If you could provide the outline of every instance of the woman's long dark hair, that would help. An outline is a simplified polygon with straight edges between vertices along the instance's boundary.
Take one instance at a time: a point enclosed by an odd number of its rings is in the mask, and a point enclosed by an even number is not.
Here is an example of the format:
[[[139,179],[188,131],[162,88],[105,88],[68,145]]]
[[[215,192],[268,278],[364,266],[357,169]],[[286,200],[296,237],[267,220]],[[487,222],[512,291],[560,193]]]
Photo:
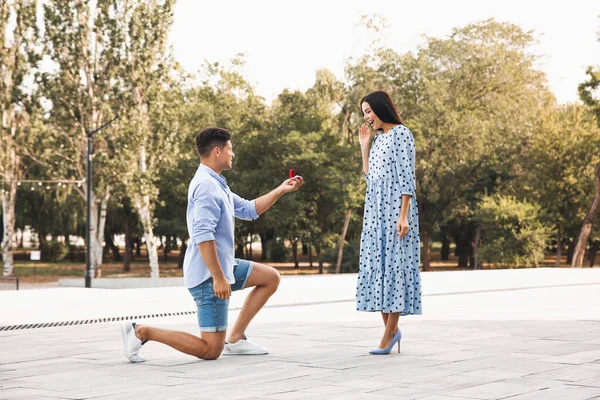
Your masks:
[[[404,124],[389,94],[383,90],[379,90],[370,93],[362,98],[360,104],[361,110],[362,112],[362,103],[367,102],[377,117],[384,123]]]

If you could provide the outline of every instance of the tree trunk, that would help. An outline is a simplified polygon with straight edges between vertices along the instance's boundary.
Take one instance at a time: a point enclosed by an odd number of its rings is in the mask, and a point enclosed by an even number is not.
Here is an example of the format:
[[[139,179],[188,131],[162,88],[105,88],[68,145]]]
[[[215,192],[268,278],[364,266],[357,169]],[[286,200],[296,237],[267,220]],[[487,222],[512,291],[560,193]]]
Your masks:
[[[252,233],[250,233],[249,238],[249,259],[247,260],[252,260],[253,258],[252,240]]]
[[[184,260],[185,258],[185,254],[187,250],[187,239],[182,239],[182,244],[180,249],[180,253],[178,263],[178,267],[179,269],[183,269]]]
[[[478,249],[480,245],[482,233],[482,228],[479,224],[476,229],[475,237],[473,243],[472,242],[473,255],[472,260],[473,258],[473,264],[470,266],[474,269],[479,269],[481,266],[480,259],[479,261]]]
[[[562,236],[560,231],[559,230],[557,241],[557,247],[555,265],[556,267],[560,267],[561,263],[562,251]]]
[[[2,60],[1,75],[4,91],[0,95],[4,104],[2,104],[2,119],[0,129],[8,134],[1,138],[1,150],[5,164],[0,169],[3,173],[0,177],[8,188],[5,194],[4,185],[0,186],[3,214],[2,254],[3,264],[3,276],[11,276],[14,271],[14,261],[12,247],[16,220],[15,211],[17,183],[22,174],[23,166],[21,157],[15,140],[17,136],[17,123],[15,117],[16,104],[13,91],[15,84],[15,79],[22,71],[20,52],[19,48],[24,38],[21,29],[16,29],[12,44],[4,40],[6,32],[2,32],[2,39],[0,44],[3,48],[3,52],[7,59]],[[5,8],[5,1],[1,7]]]
[[[430,251],[430,244],[431,240],[429,232],[425,231],[423,235],[423,258],[422,262],[423,264],[423,271],[429,271],[430,269],[430,264],[431,258]]]
[[[106,244],[106,237],[103,241],[105,244],[103,247],[103,260],[108,257],[110,251],[111,251]]]
[[[21,229],[18,230],[19,234],[17,238],[17,248],[22,249],[24,248],[24,231]]]
[[[144,238],[145,239],[148,256],[150,267],[150,274],[151,278],[155,279],[159,278],[159,271],[158,254],[156,246],[156,239],[153,234],[152,213],[149,195],[141,193],[134,193],[134,203],[142,225]],[[147,167],[146,164],[146,154],[145,147],[143,144],[140,148],[140,152],[139,169],[142,176],[146,174]]]
[[[261,243],[261,255],[260,260],[263,262],[267,261],[269,258],[270,238],[268,233],[263,231],[264,232],[259,232],[259,236]]]
[[[71,235],[69,234],[70,235],[66,235],[66,241],[68,248],[68,260],[71,262],[75,262],[75,246],[71,244]]]
[[[293,240],[292,243],[292,250],[294,262],[294,268],[299,268],[298,251],[298,242],[297,240]]]
[[[302,255],[304,256],[308,255],[308,246],[304,241],[303,239],[302,244]]]
[[[243,244],[239,241],[236,241],[236,245],[235,256],[237,258],[245,258],[245,254],[244,252],[245,248]]]
[[[136,236],[135,239],[135,253],[136,257],[141,257],[141,241],[140,237]]]
[[[442,241],[441,254],[441,260],[443,261],[447,261],[449,260],[450,246],[450,240],[447,234],[443,233]]]
[[[134,239],[132,234],[132,230],[130,225],[130,221],[126,221],[125,226],[125,241],[126,245],[124,257],[124,265],[123,272],[131,272],[131,263],[133,256],[133,249]]]
[[[467,269],[468,265],[470,253],[470,242],[464,233],[457,244],[459,247],[459,251],[458,268]]]
[[[44,232],[46,231],[41,229],[45,229],[45,226],[39,230],[38,233],[38,238],[39,242],[38,244],[38,248],[42,253],[42,258],[45,257],[45,253],[48,249],[47,232]]]
[[[309,267],[312,268],[313,266],[313,262],[312,245],[310,241],[308,243],[308,249]]]
[[[115,244],[113,239],[113,235],[108,235],[105,237],[105,241],[108,248],[112,253],[113,257],[113,261],[118,262],[122,261],[121,260],[121,259],[118,247]]]
[[[572,240],[569,240],[568,244],[567,245],[567,264],[570,266],[574,258],[575,244],[576,243]],[[585,248],[584,246],[584,250],[585,252]]]
[[[90,242],[85,245],[90,247],[89,255],[90,257],[89,262],[91,270],[90,272],[92,277],[96,278],[101,276],[100,266],[96,259],[99,251],[101,255],[102,245],[97,241],[98,221],[98,207],[95,201],[95,196],[92,190],[91,196],[90,207],[90,215],[89,230]]]
[[[1,196],[2,200],[3,218],[3,233],[2,248],[3,270],[3,276],[9,276],[13,274],[14,268],[14,264],[12,246],[15,224],[15,211],[17,180],[13,180],[9,183],[9,187],[6,193],[2,191]]]
[[[164,242],[162,243],[163,249],[164,261],[165,263],[168,262],[168,255],[170,251],[170,245],[172,241],[172,238],[169,236],[165,236]]]
[[[315,246],[316,250],[318,265],[319,270],[319,274],[323,274],[323,261],[321,255],[321,247],[320,243]]]
[[[593,241],[590,247],[590,255],[589,266],[594,268],[596,256],[598,251],[600,247],[600,241]]]
[[[582,265],[586,246],[592,229],[592,225],[600,209],[600,163],[597,163],[595,169],[595,196],[590,209],[586,216],[585,216],[575,250],[571,266],[574,267],[581,267]]]
[[[107,184],[105,195],[101,200],[100,209],[96,203],[97,196],[93,189],[93,184],[90,196],[90,209],[91,213],[90,224],[90,243],[86,243],[90,248],[90,264],[92,277],[97,278],[101,277],[102,252],[103,250],[102,242],[104,238],[104,229],[106,217],[106,210],[109,194],[109,188]],[[82,123],[80,127],[85,135],[92,130],[100,126],[100,99],[96,96],[94,82],[93,72],[89,68],[85,68],[82,82],[87,93],[89,104],[87,115],[87,123],[85,127]],[[89,54],[89,37],[83,35],[80,43],[82,54]],[[88,22],[86,14],[79,14],[80,24],[84,25]],[[82,153],[80,158],[85,161],[88,158],[87,151],[82,148]]]
[[[344,224],[342,232],[340,236],[338,247],[338,254],[336,266],[336,274],[340,274],[341,266],[343,259],[343,250],[349,224],[351,217],[351,209],[348,209],[345,216]]]
[[[90,235],[92,239],[92,245],[91,249],[92,257],[92,268],[95,278],[101,278],[101,269],[103,254],[103,247],[102,243],[104,238],[108,201],[110,197],[110,187],[107,186],[103,197],[100,204],[99,217],[97,206],[94,200],[96,196],[92,195],[92,203],[91,212],[92,216],[91,221],[91,230]]]

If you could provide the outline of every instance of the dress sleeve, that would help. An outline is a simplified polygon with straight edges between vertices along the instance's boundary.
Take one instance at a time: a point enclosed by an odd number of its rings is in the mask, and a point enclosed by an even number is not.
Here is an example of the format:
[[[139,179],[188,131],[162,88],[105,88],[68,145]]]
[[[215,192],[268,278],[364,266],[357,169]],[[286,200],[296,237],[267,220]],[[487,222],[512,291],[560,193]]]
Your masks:
[[[403,195],[404,194],[414,197],[416,193],[415,161],[415,147],[414,138],[411,132],[403,126],[394,130],[394,139],[393,158],[396,172]]]

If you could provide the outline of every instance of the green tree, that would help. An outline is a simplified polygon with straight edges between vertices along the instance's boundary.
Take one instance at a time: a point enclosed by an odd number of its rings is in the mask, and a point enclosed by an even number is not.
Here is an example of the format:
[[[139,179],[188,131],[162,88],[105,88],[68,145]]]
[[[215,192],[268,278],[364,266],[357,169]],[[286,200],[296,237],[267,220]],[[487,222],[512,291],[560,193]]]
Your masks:
[[[504,266],[512,264],[517,267],[521,264],[529,265],[533,264],[537,267],[539,262],[543,259],[545,247],[550,235],[550,228],[539,220],[541,211],[539,206],[530,203],[520,202],[513,197],[505,196],[489,196],[483,198],[476,212],[476,219],[483,229],[483,244],[481,248],[481,257],[491,263]]]
[[[267,185],[268,174],[258,172],[262,163],[262,159],[270,144],[262,140],[255,140],[254,137],[261,134],[267,126],[264,100],[255,94],[253,89],[243,77],[243,58],[240,54],[227,65],[217,63],[207,64],[196,76],[188,77],[182,85],[185,89],[181,92],[178,137],[178,145],[180,149],[175,158],[176,166],[162,173],[158,184],[160,191],[157,213],[159,220],[157,228],[162,232],[170,231],[176,234],[173,224],[178,220],[185,222],[185,207],[187,207],[187,187],[200,162],[195,146],[195,135],[204,128],[210,126],[219,126],[230,130],[233,136],[232,140],[236,156],[233,170],[224,172],[230,186],[240,196],[251,199],[263,194]],[[270,212],[256,222],[236,222],[236,240],[238,244],[246,243],[249,232],[258,232]],[[183,241],[182,252],[186,251],[187,227],[179,238]],[[179,209],[184,211],[180,216],[172,216]],[[174,201],[175,207],[168,207]]]
[[[70,254],[70,258],[74,260],[74,249],[69,242],[70,235],[80,235],[84,233],[85,217],[85,210],[84,203],[80,197],[76,195],[72,185],[59,185],[48,183],[35,182],[31,183],[25,183],[20,186],[19,194],[23,207],[21,211],[24,224],[30,226],[37,235],[39,248],[43,260],[56,262]],[[43,178],[43,174],[37,166],[31,173]],[[51,234],[51,240],[46,239]]]
[[[119,113],[121,119],[94,137],[94,177],[91,207],[91,263],[96,276],[100,276],[100,269],[108,203],[113,188],[119,182],[124,183],[140,215],[151,260],[151,276],[158,277],[158,266],[152,232],[152,206],[157,192],[154,181],[160,167],[167,166],[176,153],[176,147],[171,145],[176,126],[176,112],[171,108],[169,96],[175,92],[166,84],[174,84],[167,78],[173,67],[165,53],[166,32],[172,21],[172,1],[159,1],[143,2],[134,0],[118,2],[107,0],[90,3],[73,0],[53,0],[44,5],[45,17],[45,44],[49,58],[56,64],[56,70],[42,75],[41,83],[48,105],[48,126],[53,134],[55,147],[64,149],[57,156],[54,173],[63,176],[83,178],[85,174],[87,134]],[[85,187],[79,190],[81,196],[86,197]]]
[[[414,132],[417,148],[416,173],[421,235],[423,240],[423,269],[429,269],[431,237],[435,230],[453,220],[465,237],[471,237],[473,226],[467,223],[473,216],[474,205],[501,173],[497,170],[511,164],[517,155],[524,138],[531,134],[532,120],[546,91],[544,75],[533,67],[535,58],[528,50],[534,40],[532,33],[524,32],[515,25],[489,20],[454,29],[448,39],[427,38],[426,43],[417,53],[400,55],[389,49],[378,49],[349,67],[347,71],[352,86],[350,93],[357,103],[362,95],[376,89],[384,89],[390,93],[402,113],[407,125]],[[355,120],[359,122],[361,116],[357,114]]]
[[[573,254],[574,240],[581,226],[586,210],[592,199],[594,176],[594,167],[600,160],[600,132],[593,114],[583,106],[578,104],[558,106],[552,100],[540,109],[532,136],[529,137],[521,158],[515,165],[516,179],[511,190],[517,193],[519,197],[535,200],[542,208],[545,213],[541,216],[553,226],[557,245],[556,264],[560,264],[563,245],[566,243],[569,247],[568,255]]]
[[[39,39],[36,21],[36,12],[37,2],[33,0],[9,0],[0,2],[0,107],[2,122],[0,129],[0,177],[3,182],[0,188],[3,212],[3,234],[2,247],[3,275],[8,276],[13,274],[13,260],[12,247],[15,230],[15,207],[17,192],[17,183],[25,174],[25,158],[34,156],[33,144],[36,139],[35,121],[38,117],[39,112],[34,99],[35,88],[27,88],[27,80],[31,79],[40,59],[40,54],[38,49]]]
[[[153,214],[154,205],[158,195],[157,178],[163,170],[174,165],[178,157],[178,142],[175,136],[179,133],[175,107],[182,104],[176,100],[178,82],[170,77],[176,66],[167,53],[167,35],[172,25],[174,0],[129,0],[121,1],[115,11],[119,12],[115,19],[118,26],[118,47],[121,51],[115,55],[114,63],[122,63],[118,74],[123,83],[123,100],[127,107],[126,121],[126,141],[121,148],[121,155],[131,162],[123,175],[126,190],[132,200],[143,228],[152,278],[159,278],[159,266],[156,242],[153,230],[154,221]]]
[[[345,256],[344,248],[347,241],[348,232],[355,232],[350,223],[361,225],[359,217],[363,206],[365,187],[365,182],[360,172],[358,179],[352,181],[351,176],[355,176],[355,170],[361,168],[361,157],[359,149],[355,142],[356,134],[359,124],[354,117],[356,109],[359,108],[357,95],[357,91],[352,91],[334,77],[332,73],[326,70],[319,70],[317,74],[316,82],[311,90],[312,96],[317,96],[323,110],[327,110],[331,114],[337,113],[337,130],[331,122],[328,129],[332,132],[336,131],[339,137],[337,145],[340,149],[335,149],[332,154],[338,154],[342,157],[336,159],[337,166],[336,171],[341,173],[340,179],[344,180],[343,201],[338,204],[344,214],[342,226],[337,245],[337,256],[335,260],[335,272],[340,274]],[[354,270],[358,268],[358,249],[350,249],[349,254],[350,260],[346,260],[346,270]],[[356,239],[352,242],[356,244]]]
[[[323,268],[322,251],[333,245],[342,229],[344,214],[352,194],[353,185],[349,185],[348,178],[355,169],[354,163],[347,161],[352,158],[352,148],[340,138],[333,98],[323,94],[321,83],[318,79],[316,85],[305,92],[285,90],[277,97],[268,113],[267,127],[264,131],[247,137],[244,158],[248,155],[249,148],[257,162],[252,165],[248,157],[245,170],[250,182],[264,182],[261,191],[269,190],[286,178],[289,169],[293,169],[305,178],[305,185],[299,192],[285,198],[256,224],[264,249],[268,249],[268,243],[279,238],[289,240],[292,244],[292,251],[296,266],[298,265],[297,242],[302,240],[310,254],[314,245],[321,273]]]
[[[47,145],[59,150],[50,164],[53,176],[81,180],[85,179],[87,156],[87,134],[101,126],[121,111],[122,86],[116,78],[121,65],[115,40],[121,34],[115,19],[115,4],[107,0],[93,4],[76,0],[53,0],[44,3],[44,23],[45,27],[44,44],[48,58],[55,64],[55,70],[41,75],[39,81],[47,106]],[[92,182],[90,232],[91,242],[86,244],[92,249],[90,262],[96,278],[101,275],[102,249],[107,208],[112,185],[123,171],[123,166],[117,150],[123,134],[117,122],[94,137],[94,182]],[[86,199],[86,184],[77,190],[82,197]]]
[[[582,267],[584,255],[588,240],[592,232],[592,225],[600,209],[600,162],[595,165],[595,196],[589,211],[584,218],[581,231],[574,253],[571,265],[573,267]],[[590,250],[590,268],[594,265],[595,256],[598,249],[598,245],[597,240],[592,239],[592,246]]]
[[[600,162],[595,165],[595,194],[594,199],[590,208],[584,219],[575,250],[572,262],[572,267],[579,267],[583,264],[583,259],[588,240],[592,231],[592,226],[600,209]],[[596,96],[597,92],[600,87],[600,67],[588,67],[586,72],[589,77],[587,81],[583,83],[579,86],[579,91],[580,97],[584,103],[590,107],[595,114],[597,123],[600,127],[600,99]],[[598,246],[594,241],[592,246],[590,258],[592,267]]]
[[[179,239],[182,243],[180,250],[180,258],[178,264],[181,269],[183,266],[183,257],[187,248],[187,241],[189,237],[187,228],[186,217],[188,194],[188,185],[197,168],[197,156],[195,156],[196,162],[192,163],[185,159],[180,160],[176,166],[162,173],[157,184],[160,190],[155,216],[158,220],[155,232],[160,235],[170,236],[174,236]]]

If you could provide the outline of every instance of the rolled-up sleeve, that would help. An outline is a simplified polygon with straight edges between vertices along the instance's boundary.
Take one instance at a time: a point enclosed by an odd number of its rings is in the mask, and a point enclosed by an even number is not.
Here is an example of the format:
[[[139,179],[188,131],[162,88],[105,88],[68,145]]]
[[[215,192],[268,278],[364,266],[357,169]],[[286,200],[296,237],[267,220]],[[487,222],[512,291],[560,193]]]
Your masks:
[[[257,214],[255,200],[250,201],[242,198],[234,193],[232,193],[234,201],[235,217],[244,220],[254,220],[260,216]]]
[[[212,192],[209,185],[202,183],[195,188],[193,195],[193,209],[192,236],[196,245],[204,242],[216,240],[214,236],[221,212],[221,206],[220,201]]]

